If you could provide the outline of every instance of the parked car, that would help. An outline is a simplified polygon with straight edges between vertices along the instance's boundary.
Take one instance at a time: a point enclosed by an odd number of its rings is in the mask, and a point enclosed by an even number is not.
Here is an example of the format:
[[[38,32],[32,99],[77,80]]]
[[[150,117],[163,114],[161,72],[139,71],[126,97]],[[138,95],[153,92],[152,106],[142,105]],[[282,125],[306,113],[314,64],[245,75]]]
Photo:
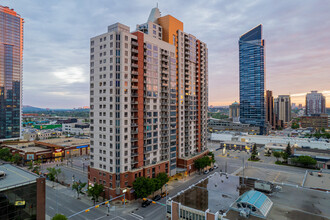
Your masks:
[[[204,174],[208,174],[209,172],[209,170],[205,170],[204,173]]]
[[[151,203],[151,201],[149,200],[147,200],[142,203],[142,207],[146,207],[150,205]]]
[[[166,193],[168,197],[169,193],[170,192],[163,192],[161,195],[162,198],[166,197]]]
[[[162,197],[160,195],[156,195],[153,199],[155,201],[159,201]]]
[[[218,168],[218,165],[216,164],[215,163],[213,168],[216,169]]]
[[[214,168],[211,167],[209,170],[210,172],[213,171]]]

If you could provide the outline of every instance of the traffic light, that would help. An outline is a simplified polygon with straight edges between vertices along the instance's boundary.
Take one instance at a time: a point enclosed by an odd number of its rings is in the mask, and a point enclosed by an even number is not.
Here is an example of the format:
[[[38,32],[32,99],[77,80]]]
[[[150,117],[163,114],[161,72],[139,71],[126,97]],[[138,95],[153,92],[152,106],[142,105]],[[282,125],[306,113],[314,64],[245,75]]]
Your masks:
[[[100,205],[96,205],[95,208],[98,208],[99,206]]]
[[[89,212],[90,210],[91,209],[87,209],[86,211],[85,209],[85,213]]]
[[[108,204],[109,202],[110,201],[106,201],[105,204]]]
[[[154,204],[156,204],[156,202],[154,201],[151,202]]]
[[[148,199],[144,198],[142,199],[145,201]]]

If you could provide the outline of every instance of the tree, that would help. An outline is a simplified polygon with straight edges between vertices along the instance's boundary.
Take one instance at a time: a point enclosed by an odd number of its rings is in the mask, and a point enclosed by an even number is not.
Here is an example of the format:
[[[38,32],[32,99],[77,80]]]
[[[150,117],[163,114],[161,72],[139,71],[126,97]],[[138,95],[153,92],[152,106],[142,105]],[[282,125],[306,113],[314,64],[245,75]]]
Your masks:
[[[57,181],[58,181],[58,176],[61,172],[61,169],[59,168],[57,169],[53,167],[49,167],[48,169],[47,167],[48,173],[49,171],[48,175],[47,175],[50,180],[53,181],[53,188],[54,186],[54,182]]]
[[[311,157],[309,156],[299,156],[297,160],[297,162],[305,166],[316,165],[317,161]]]
[[[1,149],[0,150],[0,159],[4,160],[5,161],[10,161],[12,157],[12,155],[9,148],[3,148]]]
[[[92,197],[92,199],[94,202],[95,205],[95,202],[98,202],[98,199],[101,194],[104,190],[104,186],[101,184],[96,183],[92,186],[90,185],[87,189],[87,193],[89,197]]]
[[[274,158],[275,156],[278,162],[279,160],[277,159],[281,157],[281,153],[276,151],[274,151],[273,154]]]
[[[285,152],[288,156],[289,158],[292,154],[290,143],[288,143],[287,148],[286,146]]]
[[[254,161],[259,160],[258,156],[257,147],[255,143],[252,148],[252,150],[250,160]]]
[[[32,170],[33,168],[33,161],[32,160],[28,162],[28,169]]]
[[[164,173],[159,173],[157,176],[157,178],[159,181],[161,192],[162,193],[163,186],[169,181],[169,177],[168,177],[167,173],[162,172]]]
[[[200,169],[202,168],[202,164],[200,159],[196,159],[195,161],[194,159],[194,166],[199,172],[200,174]]]
[[[153,181],[149,178],[142,177],[138,177],[133,183],[133,187],[135,191],[137,198],[144,198],[148,196],[155,191],[154,189],[156,188],[154,184],[155,184],[155,181]]]
[[[22,156],[18,155],[20,154],[15,154],[12,158],[12,162],[18,165],[22,162],[23,159]]]
[[[60,214],[56,214],[52,219],[53,220],[68,220],[68,218],[64,215]]]
[[[86,185],[88,183],[82,183],[79,179],[79,182],[74,182],[72,186],[72,190],[75,190],[77,193],[77,197],[79,200],[79,195],[82,194],[83,194],[82,188],[83,189]]]
[[[289,157],[289,155],[285,152],[281,152],[281,156],[286,163]]]

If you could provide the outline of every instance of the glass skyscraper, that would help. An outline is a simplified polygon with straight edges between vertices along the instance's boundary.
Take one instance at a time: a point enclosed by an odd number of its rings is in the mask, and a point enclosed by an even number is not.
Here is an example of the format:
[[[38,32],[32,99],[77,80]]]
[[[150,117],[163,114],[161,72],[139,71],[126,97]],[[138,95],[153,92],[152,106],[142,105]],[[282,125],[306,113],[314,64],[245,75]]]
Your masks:
[[[241,36],[239,40],[239,61],[240,83],[240,123],[255,125],[260,127],[260,134],[266,134],[265,111],[265,99],[264,95],[265,89],[264,53],[264,41],[262,38],[262,26],[261,24],[256,27]]]
[[[12,9],[0,5],[0,140],[3,139],[19,138],[20,136],[22,93],[22,86],[21,82],[22,80],[23,34],[23,19]]]

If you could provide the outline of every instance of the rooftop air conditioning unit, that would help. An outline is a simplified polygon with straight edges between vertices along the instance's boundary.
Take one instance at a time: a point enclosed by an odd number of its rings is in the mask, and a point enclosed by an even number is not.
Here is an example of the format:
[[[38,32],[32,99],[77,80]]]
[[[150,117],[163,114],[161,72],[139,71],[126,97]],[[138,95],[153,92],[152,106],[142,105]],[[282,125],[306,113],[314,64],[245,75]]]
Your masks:
[[[241,209],[240,212],[240,216],[245,218],[249,218],[250,214],[250,209],[243,208],[245,209]]]

